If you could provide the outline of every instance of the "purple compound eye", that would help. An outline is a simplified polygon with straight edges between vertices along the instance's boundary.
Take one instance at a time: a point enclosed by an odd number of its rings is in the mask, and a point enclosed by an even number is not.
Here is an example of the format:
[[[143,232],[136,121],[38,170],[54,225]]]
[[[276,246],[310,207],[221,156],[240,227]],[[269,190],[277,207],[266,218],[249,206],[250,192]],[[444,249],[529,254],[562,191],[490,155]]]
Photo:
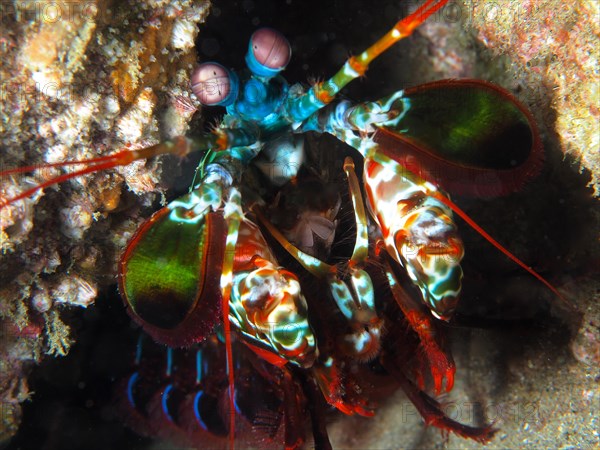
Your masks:
[[[191,76],[192,91],[204,106],[225,105],[224,101],[228,100],[228,97],[231,91],[231,73],[224,67],[218,63],[208,62],[199,65],[193,72]]]
[[[268,28],[262,28],[253,33],[250,43],[250,48],[256,61],[266,68],[278,71],[283,70],[290,60],[291,56],[291,48],[289,42],[282,34],[275,30]]]

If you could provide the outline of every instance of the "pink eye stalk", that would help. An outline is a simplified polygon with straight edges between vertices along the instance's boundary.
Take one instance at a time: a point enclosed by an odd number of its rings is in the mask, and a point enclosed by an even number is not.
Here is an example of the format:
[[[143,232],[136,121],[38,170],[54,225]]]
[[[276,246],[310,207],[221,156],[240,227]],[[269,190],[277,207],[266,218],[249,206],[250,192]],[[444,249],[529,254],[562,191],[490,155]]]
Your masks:
[[[262,28],[253,33],[251,40],[252,47],[254,55],[257,61],[263,65],[271,69],[277,69],[282,70],[289,63],[291,56],[291,49],[288,41],[281,33],[269,28]]]
[[[250,40],[248,52],[246,58],[246,62],[251,71],[258,76],[271,77],[275,76],[285,68],[289,62],[291,57],[291,48],[289,42],[282,34],[275,30],[270,28],[263,28],[254,32]]]
[[[191,75],[192,90],[203,105],[208,106],[217,106],[215,105],[227,106],[232,103],[235,98],[235,89],[231,89],[235,83],[232,73],[220,64],[212,62],[200,64]]]

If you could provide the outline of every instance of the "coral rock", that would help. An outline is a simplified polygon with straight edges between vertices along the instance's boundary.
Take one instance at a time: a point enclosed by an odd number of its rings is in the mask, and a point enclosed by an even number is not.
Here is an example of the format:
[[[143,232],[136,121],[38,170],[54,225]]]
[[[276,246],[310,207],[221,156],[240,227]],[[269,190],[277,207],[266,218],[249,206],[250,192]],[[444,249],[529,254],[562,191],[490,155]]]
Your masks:
[[[189,75],[195,63],[194,40],[209,8],[208,1],[180,0],[168,2],[146,1],[113,2],[97,0],[61,2],[3,2],[1,6],[0,49],[1,67],[0,124],[1,168],[85,159],[115,152],[127,146],[145,146],[187,131],[190,113],[173,108],[172,96],[188,91]],[[12,330],[3,334],[0,346],[2,363],[0,383],[0,408],[3,412],[0,433],[0,444],[14,433],[21,416],[20,404],[27,396],[26,378],[32,364],[39,361],[43,353],[66,354],[72,341],[68,327],[60,320],[58,306],[70,305],[85,306],[93,303],[99,285],[114,282],[116,261],[126,239],[150,211],[140,209],[161,198],[167,183],[159,160],[111,173],[101,173],[69,181],[11,205],[0,212],[0,318],[5,328]],[[0,180],[0,196],[8,198],[61,173],[58,169],[45,169]],[[140,196],[129,195],[125,206],[121,201],[125,187]],[[38,332],[39,340],[30,337],[34,319]],[[111,221],[116,223],[116,232],[109,231]],[[162,127],[163,116],[167,117],[169,124]]]

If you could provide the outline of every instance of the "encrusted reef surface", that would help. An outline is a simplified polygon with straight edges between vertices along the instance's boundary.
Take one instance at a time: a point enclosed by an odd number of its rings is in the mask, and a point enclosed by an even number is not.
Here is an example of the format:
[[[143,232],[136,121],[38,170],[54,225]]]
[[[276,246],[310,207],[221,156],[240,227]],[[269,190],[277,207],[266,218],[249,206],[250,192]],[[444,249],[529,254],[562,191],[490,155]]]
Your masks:
[[[192,0],[86,1],[61,2],[37,1],[9,1],[1,3],[0,50],[0,169],[5,170],[12,167],[90,158],[113,152],[121,148],[146,146],[168,137],[185,133],[195,106],[189,95],[189,74],[196,60],[194,43],[200,24],[208,13],[209,2]],[[165,170],[160,161],[142,161],[118,170],[76,179],[17,202],[0,212],[0,319],[2,324],[0,346],[0,443],[13,435],[20,420],[22,402],[30,397],[26,379],[32,364],[38,363],[44,354],[65,355],[72,342],[68,325],[60,318],[63,308],[91,305],[97,295],[98,287],[114,281],[118,253],[144,217],[140,212],[154,203],[165,190]],[[59,170],[46,169],[23,175],[8,176],[0,180],[0,196],[9,198],[30,187],[59,174]]]
[[[592,191],[598,192],[598,75],[598,2],[580,0],[563,4],[553,0],[453,1],[410,38],[375,61],[365,79],[352,83],[344,92],[354,100],[371,100],[407,86],[443,78],[468,77],[490,80],[508,89],[529,106],[539,123],[547,158],[540,176],[518,193],[498,200],[454,199],[486,230],[560,289],[581,314],[574,314],[535,280],[527,276],[459,220],[466,247],[464,290],[457,320],[450,331],[457,365],[456,386],[450,395],[439,400],[452,418],[471,424],[493,423],[500,430],[487,448],[593,448],[599,446],[600,362],[600,306],[598,272],[600,213]],[[0,41],[2,170],[14,166],[92,157],[123,148],[145,146],[184,132],[196,105],[188,94],[188,74],[197,57],[193,40],[209,6],[203,1],[103,1],[79,2],[3,2]],[[47,354],[64,355],[70,348],[77,327],[83,342],[97,342],[104,365],[113,357],[98,326],[100,312],[88,307],[84,324],[67,317],[74,306],[92,305],[100,287],[113,283],[119,253],[138,226],[160,203],[178,167],[168,157],[66,182],[0,212],[0,316],[2,320],[0,355],[1,442],[13,435],[19,422],[22,402],[31,397],[26,379],[31,367]],[[294,55],[285,76],[292,82],[328,77],[352,54],[362,50],[419,1],[387,0],[376,6],[362,0],[326,2],[312,0],[216,2],[211,17],[198,42],[200,55],[240,69],[250,32],[259,26],[275,26],[291,39]],[[89,345],[73,349],[66,358],[48,358],[32,381],[39,389],[27,428],[59,444],[102,449],[98,435],[119,437],[119,426],[87,422],[92,407],[79,366]],[[334,448],[484,448],[479,444],[451,436],[446,439],[433,427],[426,428],[405,396],[400,391],[381,406],[375,418],[341,418],[329,427]],[[0,195],[9,197],[59,172],[46,170],[0,180]],[[59,407],[44,399],[43,385],[58,386],[62,397],[69,388],[81,402]],[[169,443],[140,441],[136,448],[173,448]]]
[[[581,170],[587,170],[591,175],[591,181],[596,197],[600,195],[600,2],[593,0],[579,0],[568,2],[553,0],[502,0],[498,1],[472,1],[472,19],[478,37],[493,53],[510,55],[516,65],[520,66],[517,71],[527,85],[544,89],[551,102],[552,115],[547,113],[542,119],[545,126],[554,126],[560,140],[562,150],[568,159],[578,164]]]

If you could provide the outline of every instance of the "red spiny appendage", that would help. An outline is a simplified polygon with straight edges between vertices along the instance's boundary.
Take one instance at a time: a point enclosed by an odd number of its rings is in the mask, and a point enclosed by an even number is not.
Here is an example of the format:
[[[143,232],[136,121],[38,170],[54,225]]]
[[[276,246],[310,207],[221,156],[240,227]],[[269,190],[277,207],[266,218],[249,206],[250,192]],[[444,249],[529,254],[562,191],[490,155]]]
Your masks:
[[[446,380],[446,392],[450,392],[453,387],[456,368],[453,360],[449,353],[444,352],[433,340],[429,342],[422,342],[422,347],[428,361],[434,384],[434,391],[436,395],[440,395],[442,391],[444,377]]]
[[[434,336],[434,331],[432,327],[432,321],[431,317],[425,314],[418,310],[410,310],[405,312],[405,315],[410,324],[412,329],[419,335],[420,339],[425,341],[429,341],[433,340]]]
[[[493,437],[497,430],[490,425],[482,427],[475,427],[463,424],[454,420],[447,416],[439,409],[428,417],[424,417],[426,424],[434,426],[441,429],[441,430],[450,432],[467,439],[471,439],[483,444],[489,442]]]
[[[231,284],[229,284],[223,294],[222,308],[223,316],[223,329],[225,340],[227,366],[229,403],[229,415],[230,419],[229,424],[229,446],[231,450],[234,450],[235,438],[235,387],[233,361],[233,355],[231,335],[231,327],[229,319],[229,299],[231,288]]]
[[[0,209],[1,209],[17,201],[28,197],[40,190],[80,176],[104,170],[131,163],[136,158],[131,158],[132,152],[121,152],[116,154],[84,161],[70,161],[37,166],[31,166],[12,169],[0,173],[0,177],[10,174],[30,172],[39,169],[55,167],[65,167],[70,165],[85,164],[89,166],[79,170],[52,178],[22,192],[16,196],[9,199],[0,198]]]
[[[421,341],[421,347],[424,353],[425,358],[429,366],[434,383],[435,395],[441,394],[444,377],[446,380],[446,392],[450,392],[454,384],[454,376],[456,369],[455,365],[450,354],[444,351],[440,346],[436,339],[436,334],[433,325],[433,319],[429,316],[417,310],[413,310],[406,313],[405,315],[412,329],[418,334]],[[418,379],[418,385],[423,386],[423,381]],[[421,373],[418,378],[422,378]]]
[[[411,34],[413,30],[426,21],[429,17],[440,9],[446,4],[448,0],[427,0],[424,4],[419,7],[414,13],[401,20],[396,24],[395,29],[404,35]]]
[[[337,368],[334,363],[327,367],[325,364],[316,364],[312,369],[313,375],[324,397],[327,402],[346,414],[351,415],[352,413],[349,409],[345,409],[344,404],[341,399],[343,392],[339,373]]]
[[[120,166],[126,166],[134,161],[164,154],[173,154],[179,157],[182,157],[190,153],[192,149],[190,142],[187,138],[180,136],[171,141],[164,142],[147,147],[134,150],[123,150],[113,154],[85,160],[76,160],[21,167],[15,168],[0,172],[0,178],[14,174],[32,172],[39,169],[68,167],[74,165],[85,165],[83,169],[78,170],[55,177],[41,183],[27,190],[12,198],[8,199],[0,198],[0,209],[17,201],[28,197],[40,190],[53,185],[84,175],[114,168]]]
[[[441,430],[454,433],[464,438],[469,438],[481,443],[486,443],[490,441],[497,430],[490,425],[482,427],[476,427],[465,425],[454,420],[447,416],[443,411],[439,403],[420,390],[410,381],[406,377],[403,372],[384,358],[382,361],[384,366],[395,378],[400,384],[407,396],[415,406],[427,425],[431,425],[441,429]]]

